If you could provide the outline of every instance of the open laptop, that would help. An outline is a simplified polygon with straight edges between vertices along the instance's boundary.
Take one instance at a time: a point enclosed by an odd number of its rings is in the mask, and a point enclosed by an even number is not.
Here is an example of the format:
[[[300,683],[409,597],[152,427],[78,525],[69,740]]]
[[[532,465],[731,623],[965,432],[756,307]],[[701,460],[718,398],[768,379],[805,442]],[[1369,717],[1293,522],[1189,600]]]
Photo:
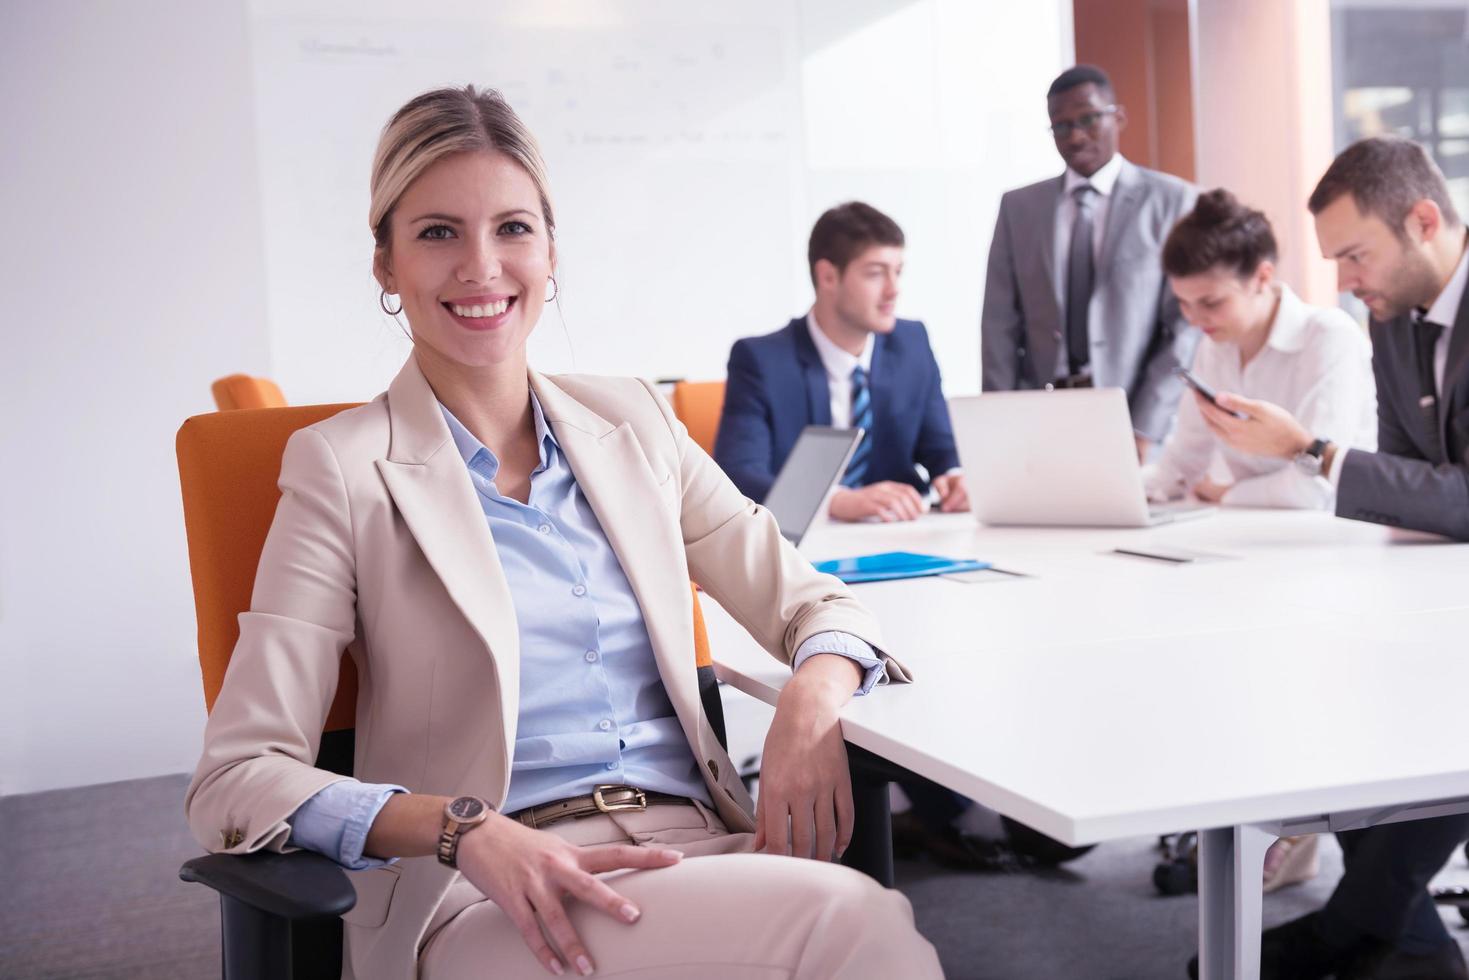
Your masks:
[[[971,504],[980,522],[996,525],[1031,525],[1143,527],[1211,513],[1215,508],[1192,501],[1151,505],[1146,498],[1125,392],[1120,387],[1047,391],[998,392],[950,399],[949,406]]]
[[[841,429],[823,426],[805,426],[765,498],[764,505],[775,517],[782,536],[798,546],[814,521],[827,494],[842,477],[847,465],[863,434],[861,428]]]

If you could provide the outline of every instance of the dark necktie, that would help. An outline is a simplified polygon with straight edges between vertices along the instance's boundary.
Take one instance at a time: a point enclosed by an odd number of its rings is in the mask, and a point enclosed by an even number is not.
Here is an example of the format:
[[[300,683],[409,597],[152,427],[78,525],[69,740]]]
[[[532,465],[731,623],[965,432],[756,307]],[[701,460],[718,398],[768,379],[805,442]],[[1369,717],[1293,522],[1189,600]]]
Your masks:
[[[1093,234],[1093,196],[1097,191],[1089,184],[1081,184],[1072,191],[1076,205],[1076,214],[1071,233],[1067,269],[1066,318],[1068,362],[1071,374],[1078,374],[1089,362],[1088,309],[1094,285]]]
[[[842,480],[843,486],[858,487],[865,485],[872,447],[872,412],[870,392],[866,371],[858,364],[853,370],[851,376],[851,413],[850,428],[862,428],[865,433],[851,457]]]
[[[1416,314],[1413,325],[1414,331],[1414,348],[1419,384],[1419,408],[1432,445],[1436,446],[1440,443],[1438,418],[1438,395],[1434,369],[1435,351],[1437,342],[1443,330],[1442,324],[1424,319],[1421,314]]]

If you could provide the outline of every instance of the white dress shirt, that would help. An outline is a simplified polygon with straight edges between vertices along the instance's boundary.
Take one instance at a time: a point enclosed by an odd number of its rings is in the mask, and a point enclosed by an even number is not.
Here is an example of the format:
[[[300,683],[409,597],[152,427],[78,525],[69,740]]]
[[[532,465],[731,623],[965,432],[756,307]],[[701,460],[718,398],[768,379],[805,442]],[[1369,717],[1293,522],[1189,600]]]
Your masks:
[[[1309,431],[1340,446],[1374,450],[1376,445],[1376,397],[1370,346],[1360,326],[1341,309],[1306,305],[1283,283],[1279,285],[1280,300],[1266,343],[1248,363],[1243,365],[1237,345],[1203,338],[1197,351],[1192,373],[1212,388],[1278,404],[1292,415]],[[1177,428],[1164,446],[1160,459],[1143,471],[1149,497],[1163,499],[1180,496],[1206,476],[1218,457],[1234,482],[1221,500],[1225,505],[1328,509],[1334,504],[1335,488],[1324,476],[1309,476],[1290,460],[1244,454],[1214,439],[1191,393],[1180,401]]]
[[[1447,284],[1425,314],[1424,319],[1441,324],[1443,328],[1436,342],[1433,363],[1436,390],[1442,398],[1450,339],[1465,290],[1469,280],[1469,241],[1465,246],[1455,270]],[[1335,453],[1328,477],[1332,488],[1338,486],[1346,455],[1343,446]]]
[[[854,368],[860,364],[868,378],[869,388],[871,383],[871,365],[875,342],[874,334],[868,333],[861,355],[854,355],[834,343],[822,330],[815,319],[813,309],[806,318],[807,327],[827,375],[830,403],[831,426],[843,429],[851,427],[851,375]]]
[[[1093,268],[1098,269],[1111,198],[1124,163],[1121,153],[1117,153],[1088,179],[1068,167],[1064,174],[1062,195],[1056,211],[1053,276],[1059,307],[1065,317],[1069,251],[1071,236],[1077,213],[1077,205],[1073,192],[1079,186],[1089,183],[1098,194],[1092,205],[1092,244]],[[1065,334],[1061,332],[1059,339],[1055,377],[1065,377],[1071,373]],[[1089,308],[1088,325],[1092,329],[1100,322],[1098,290],[1094,287]]]

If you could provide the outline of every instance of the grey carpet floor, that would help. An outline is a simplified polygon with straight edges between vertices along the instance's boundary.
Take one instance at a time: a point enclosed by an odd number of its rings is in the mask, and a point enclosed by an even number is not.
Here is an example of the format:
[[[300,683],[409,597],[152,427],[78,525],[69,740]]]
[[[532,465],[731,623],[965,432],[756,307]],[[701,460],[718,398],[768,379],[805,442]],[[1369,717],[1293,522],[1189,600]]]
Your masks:
[[[0,977],[55,980],[67,978],[199,978],[219,976],[218,904],[203,886],[185,884],[176,877],[180,863],[199,852],[185,826],[182,804],[187,777],[170,776],[0,799],[0,866],[7,881],[0,891]]]
[[[199,852],[184,824],[181,805],[186,777],[172,776],[0,799],[0,978],[7,980],[60,980],[64,978],[206,978],[219,976],[218,910],[212,892],[177,880],[179,863]],[[984,876],[950,873],[923,861],[899,863],[900,886],[912,901],[919,929],[935,943],[951,980],[1180,980],[1195,944],[1197,900],[1157,897],[1151,883],[1153,839],[1105,844],[1061,871],[1047,875]],[[1324,842],[1322,875],[1312,881],[1266,897],[1267,925],[1290,918],[1321,905],[1340,871],[1340,854],[1330,840]],[[1440,877],[1441,883],[1469,884],[1469,869],[1458,855]],[[1451,912],[1445,919],[1469,951],[1469,932]]]

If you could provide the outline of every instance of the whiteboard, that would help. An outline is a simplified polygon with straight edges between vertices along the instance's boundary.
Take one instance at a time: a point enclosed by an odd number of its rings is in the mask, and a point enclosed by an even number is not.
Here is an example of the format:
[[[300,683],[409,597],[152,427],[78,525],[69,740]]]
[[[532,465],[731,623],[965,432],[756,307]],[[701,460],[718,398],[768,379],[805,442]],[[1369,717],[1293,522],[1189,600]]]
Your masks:
[[[369,164],[380,128],[400,104],[427,88],[468,83],[499,88],[537,135],[547,160],[557,214],[560,303],[547,307],[529,348],[536,368],[656,377],[720,378],[733,340],[778,329],[812,301],[804,249],[813,219],[830,205],[858,197],[890,213],[904,228],[910,245],[900,315],[927,321],[951,394],[978,386],[978,313],[985,255],[1001,190],[1060,171],[1044,129],[1044,88],[1069,55],[1069,17],[1062,2],[1015,6],[959,0],[751,1],[736,5],[658,0],[562,0],[546,3],[424,3],[409,17],[396,5],[253,0],[250,10],[271,368],[292,402],[365,399],[385,387],[409,349],[401,327],[378,310],[367,218]]]

